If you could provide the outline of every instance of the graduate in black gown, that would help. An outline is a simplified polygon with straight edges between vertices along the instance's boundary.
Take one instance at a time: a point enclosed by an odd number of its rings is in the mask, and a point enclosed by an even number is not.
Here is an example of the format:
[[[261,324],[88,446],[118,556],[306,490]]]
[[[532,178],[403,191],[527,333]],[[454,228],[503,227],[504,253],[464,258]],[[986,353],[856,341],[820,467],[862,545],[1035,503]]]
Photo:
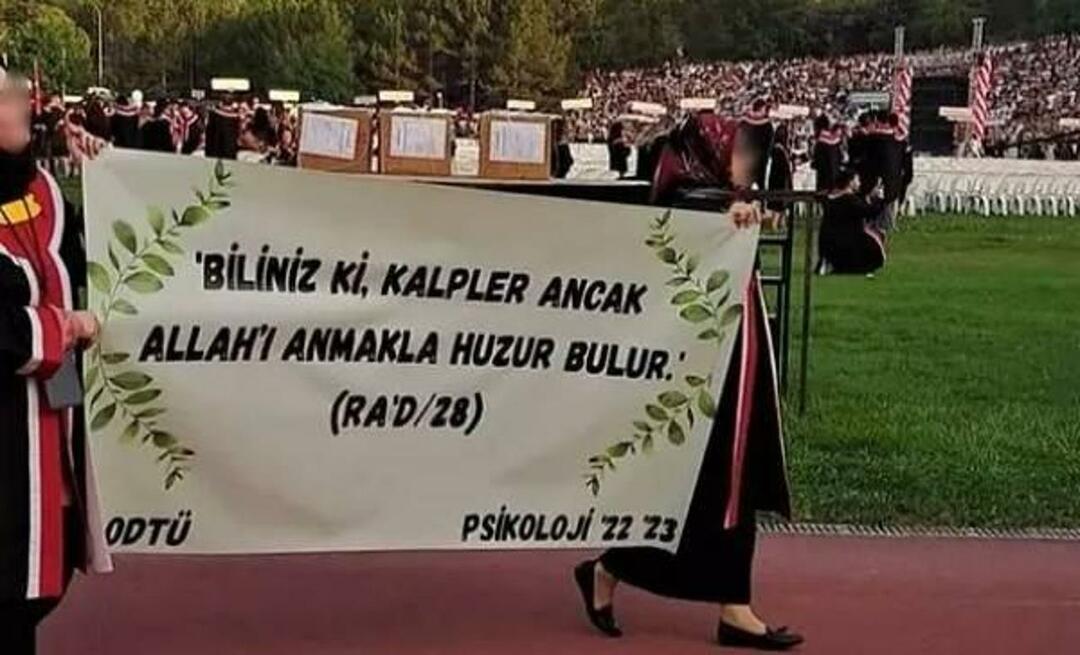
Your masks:
[[[158,100],[155,105],[152,119],[146,122],[140,129],[140,147],[144,150],[169,153],[175,153],[175,146],[172,135],[172,128],[167,116],[168,103],[164,100]]]
[[[844,168],[837,178],[835,188],[830,191],[826,205],[819,237],[819,252],[820,258],[817,268],[818,274],[872,274],[884,265],[886,258],[883,234],[874,227],[874,222],[881,212],[885,201],[881,193],[869,197],[861,195],[859,175],[853,170]]]
[[[126,96],[121,95],[110,119],[111,123],[112,142],[116,147],[125,148],[140,148],[139,108],[130,102]]]
[[[804,641],[801,636],[784,628],[771,628],[757,618],[750,607],[752,594],[751,571],[756,542],[756,511],[770,511],[789,517],[790,503],[783,447],[776,369],[760,282],[755,272],[745,291],[746,308],[678,550],[675,555],[656,548],[616,548],[575,568],[575,578],[582,593],[588,617],[599,631],[613,638],[622,634],[614,616],[613,597],[617,583],[625,583],[666,597],[719,604],[718,640],[721,644],[783,651]],[[689,118],[669,135],[655,171],[653,197],[659,204],[678,207],[686,197],[702,187],[734,191],[749,190],[758,178],[762,153],[746,126],[706,113]],[[745,227],[770,217],[757,203],[735,201],[727,208],[738,226]]]
[[[841,168],[843,160],[843,138],[839,129],[835,129],[827,116],[821,115],[815,121],[815,141],[813,145],[812,166],[816,174],[816,190],[820,192],[826,192],[834,188],[836,178]]]

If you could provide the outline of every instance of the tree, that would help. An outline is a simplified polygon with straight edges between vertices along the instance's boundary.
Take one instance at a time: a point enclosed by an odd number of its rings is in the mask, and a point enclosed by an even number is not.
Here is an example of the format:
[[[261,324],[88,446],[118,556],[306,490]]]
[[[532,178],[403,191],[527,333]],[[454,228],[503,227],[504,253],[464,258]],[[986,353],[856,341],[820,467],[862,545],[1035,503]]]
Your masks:
[[[310,96],[328,100],[341,101],[351,97],[355,91],[348,28],[337,4],[331,0],[250,0],[237,16],[215,22],[200,41],[205,45],[201,75],[208,77],[247,77],[256,88],[295,88]]]
[[[57,7],[30,2],[7,2],[0,6],[0,51],[7,53],[9,65],[13,68],[29,73],[37,61],[45,88],[56,91],[85,88],[90,78],[91,65],[89,37],[66,12]]]
[[[529,99],[551,99],[568,90],[569,82],[569,61],[571,53],[570,35],[559,32],[550,0],[520,0],[512,4],[503,18],[504,31],[500,35],[499,57],[491,73],[497,90],[505,97],[519,97]]]

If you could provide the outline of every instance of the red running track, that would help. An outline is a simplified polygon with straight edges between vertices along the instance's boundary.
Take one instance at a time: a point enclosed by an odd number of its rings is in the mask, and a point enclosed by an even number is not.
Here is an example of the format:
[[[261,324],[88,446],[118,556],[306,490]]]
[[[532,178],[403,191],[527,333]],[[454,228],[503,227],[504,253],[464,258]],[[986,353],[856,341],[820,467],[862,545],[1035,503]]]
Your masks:
[[[627,637],[615,642],[599,638],[585,625],[569,572],[580,553],[548,553],[412,553],[243,558],[121,557],[117,575],[78,582],[64,605],[43,627],[42,652],[46,655],[436,655],[634,655],[715,653],[720,649],[709,642],[715,614],[711,607],[663,600],[624,588],[616,603]],[[791,622],[809,637],[802,653],[836,655],[854,654],[1047,655],[1080,653],[1080,543],[770,537],[763,539],[757,571],[757,608],[768,617]]]

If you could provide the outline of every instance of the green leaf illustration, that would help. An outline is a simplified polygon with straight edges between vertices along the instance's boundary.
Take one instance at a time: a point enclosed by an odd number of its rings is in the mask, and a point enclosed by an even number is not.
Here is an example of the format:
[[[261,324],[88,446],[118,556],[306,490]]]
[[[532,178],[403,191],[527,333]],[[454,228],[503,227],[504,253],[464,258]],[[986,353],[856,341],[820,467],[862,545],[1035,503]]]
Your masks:
[[[691,289],[679,292],[671,298],[671,303],[675,305],[685,305],[695,301],[702,297],[704,295],[699,291]]]
[[[113,365],[123,363],[129,359],[130,355],[126,353],[108,353],[101,355],[106,364]]]
[[[695,304],[687,306],[680,312],[680,316],[684,319],[692,323],[701,323],[713,317],[710,310],[704,306]]]
[[[130,275],[124,279],[124,284],[136,292],[142,294],[156,293],[162,289],[165,285],[154,275],[145,271],[139,271]]]
[[[714,400],[707,390],[702,390],[698,395],[698,407],[702,414],[709,418],[714,417],[717,409]]]
[[[182,226],[192,227],[200,224],[209,219],[211,215],[209,210],[200,205],[194,205],[187,208],[184,212],[180,222]]]
[[[131,303],[121,298],[117,298],[111,306],[111,310],[127,315],[132,316],[139,314],[137,308]]]
[[[623,457],[629,451],[631,444],[627,442],[621,442],[607,449],[608,455],[614,458]]]
[[[679,446],[683,444],[686,439],[686,435],[681,425],[677,421],[673,420],[669,425],[668,432],[668,440],[672,445]]]
[[[171,448],[177,445],[177,439],[172,435],[164,431],[154,431],[152,434],[152,440],[155,446],[159,448],[166,449]]]
[[[135,254],[138,250],[136,233],[129,223],[121,220],[118,220],[113,223],[113,231],[118,241],[131,253]]]
[[[140,223],[143,239],[135,226],[121,219],[112,223],[113,239],[107,244],[108,262],[113,270],[95,263],[89,267],[88,276],[95,289],[106,295],[100,318],[104,326],[119,315],[134,316],[139,313],[134,303],[124,296],[127,290],[140,294],[156,293],[165,288],[166,279],[176,275],[175,264],[170,261],[170,256],[183,256],[186,252],[181,244],[182,230],[204,223],[217,212],[230,206],[229,188],[235,187],[223,161],[217,161],[207,189],[194,189],[198,203],[181,210],[147,207],[144,225]],[[133,369],[118,372],[109,369],[130,362],[130,353],[104,352],[98,347],[91,350],[92,362],[86,371],[87,391],[94,392],[89,403],[93,416],[91,426],[98,431],[118,418],[123,421],[122,443],[135,442],[149,443],[159,450],[158,461],[165,465],[164,487],[170,488],[185,478],[195,451],[181,446],[177,438],[159,427],[156,419],[166,413],[166,408],[149,406],[164,393],[161,389],[152,388],[153,377]],[[614,469],[615,463],[609,458],[600,465]],[[632,441],[629,448],[632,453],[635,446]]]
[[[135,391],[143,388],[149,385],[153,380],[149,375],[135,371],[128,371],[117,375],[111,378],[110,382],[114,385],[126,391]]]
[[[736,304],[726,308],[721,317],[720,322],[721,326],[726,327],[738,321],[742,317],[743,311],[742,305]]]
[[[87,273],[90,281],[94,288],[102,293],[109,293],[112,286],[112,278],[108,271],[101,265],[96,262],[90,261],[87,264]]]
[[[156,389],[150,389],[148,390],[139,391],[128,396],[124,400],[126,404],[132,406],[146,404],[154,400],[160,396],[163,391]]]
[[[152,207],[148,210],[147,221],[156,235],[159,236],[164,232],[166,220],[164,212],[158,207]]]
[[[95,365],[90,366],[85,375],[85,385],[88,390],[93,389],[98,381],[101,372],[99,367]]]
[[[669,409],[675,409],[687,403],[689,399],[686,395],[678,391],[669,391],[664,393],[660,394],[659,399],[660,403],[665,407]]]
[[[120,442],[126,444],[134,441],[139,431],[139,422],[131,422],[125,429],[120,438]]]
[[[116,413],[117,405],[113,403],[98,411],[91,420],[91,431],[98,431],[106,427],[112,420]]]
[[[175,271],[171,264],[162,257],[151,253],[146,253],[142,258],[147,267],[158,274],[170,277],[175,275]]]
[[[111,243],[107,246],[107,251],[110,262],[115,270],[118,272],[122,269],[118,258],[114,252],[113,248]]]
[[[730,277],[730,273],[725,270],[717,270],[711,274],[707,281],[706,288],[708,293],[711,293],[723,287],[728,281]]]
[[[650,404],[646,406],[646,412],[652,419],[660,421],[667,420],[668,416],[667,411],[656,405]]]
[[[163,239],[158,243],[162,250],[170,254],[177,255],[183,255],[185,252],[182,247],[174,242],[164,239]]]
[[[700,266],[699,255],[680,249],[676,243],[676,233],[671,225],[673,213],[669,210],[651,221],[651,230],[645,242],[660,261],[667,265],[671,276],[665,284],[674,290],[670,301],[679,317],[689,323],[700,326],[696,331],[699,340],[711,342],[718,354],[730,332],[729,328],[742,316],[743,307],[728,304],[732,296],[730,271],[716,269],[703,279],[696,274]],[[658,438],[665,437],[672,446],[682,446],[700,417],[710,418],[716,415],[716,404],[710,394],[712,376],[685,374],[685,385],[668,389],[656,396],[658,401],[644,405],[648,420],[633,421],[636,432],[632,441],[619,440],[600,454],[589,459],[590,472],[583,476],[590,492],[598,496],[608,471],[615,471],[616,461],[639,453],[651,453]]]

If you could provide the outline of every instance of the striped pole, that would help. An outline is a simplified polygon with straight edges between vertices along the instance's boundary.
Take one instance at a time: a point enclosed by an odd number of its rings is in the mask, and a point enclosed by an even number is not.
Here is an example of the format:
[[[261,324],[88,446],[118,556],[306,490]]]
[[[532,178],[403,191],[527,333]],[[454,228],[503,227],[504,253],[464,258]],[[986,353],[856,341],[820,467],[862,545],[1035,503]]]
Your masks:
[[[899,117],[899,122],[896,135],[899,140],[908,140],[910,133],[911,113],[912,77],[911,69],[906,58],[902,58],[897,62],[892,99],[892,111]]]
[[[977,55],[972,74],[971,108],[973,117],[972,132],[972,138],[980,152],[985,139],[989,118],[989,94],[992,82],[992,60],[988,53],[982,52]]]

